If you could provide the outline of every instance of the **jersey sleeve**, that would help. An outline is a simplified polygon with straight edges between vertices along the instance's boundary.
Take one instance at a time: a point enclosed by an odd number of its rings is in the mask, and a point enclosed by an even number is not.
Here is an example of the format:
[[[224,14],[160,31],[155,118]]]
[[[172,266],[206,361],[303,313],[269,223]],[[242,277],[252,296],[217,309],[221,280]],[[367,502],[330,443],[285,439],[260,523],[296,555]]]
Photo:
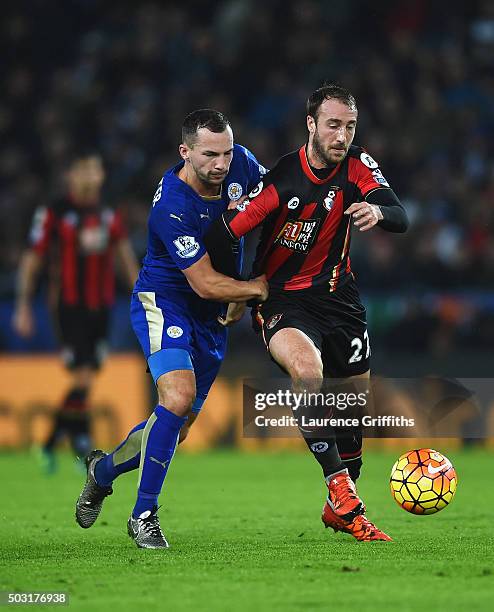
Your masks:
[[[364,198],[376,189],[391,188],[388,182],[384,176],[377,162],[366,152],[362,150],[359,158],[353,158],[352,178],[356,184],[361,193]]]
[[[349,177],[356,185],[362,197],[369,203],[379,205],[383,218],[378,222],[378,226],[387,231],[394,232],[405,232],[408,227],[408,220],[406,212],[390,185],[384,176],[377,162],[365,151],[361,149],[359,154],[351,159],[352,166],[349,169]]]
[[[32,222],[29,235],[29,242],[30,246],[38,255],[43,256],[46,254],[52,237],[54,232],[56,220],[55,214],[52,208],[43,206],[36,209]]]
[[[200,229],[195,219],[193,211],[189,212],[179,211],[175,213],[170,211],[168,207],[158,206],[153,209],[151,217],[152,228],[158,236],[166,248],[170,256],[179,269],[184,270],[200,260],[206,252],[206,248],[202,239]]]
[[[246,234],[259,225],[275,210],[279,207],[280,201],[279,195],[274,180],[275,176],[275,172],[271,172],[266,175],[248,195],[249,196],[234,209],[226,211],[223,215],[223,221],[228,231],[232,238],[237,239]]]
[[[409,224],[408,216],[403,206],[392,189],[382,189],[371,191],[366,199],[369,203],[379,206],[383,217],[378,223],[378,226],[387,231],[401,233],[407,231]]]

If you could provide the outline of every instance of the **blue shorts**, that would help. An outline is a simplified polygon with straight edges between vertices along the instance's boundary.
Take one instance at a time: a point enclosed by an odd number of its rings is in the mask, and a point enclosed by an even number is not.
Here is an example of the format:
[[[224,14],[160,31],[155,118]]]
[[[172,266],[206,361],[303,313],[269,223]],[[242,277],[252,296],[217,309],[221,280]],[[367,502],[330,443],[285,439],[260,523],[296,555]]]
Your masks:
[[[227,329],[217,322],[216,317],[222,310],[215,304],[206,302],[195,295],[182,295],[176,299],[172,292],[166,297],[150,292],[140,292],[132,294],[131,305],[131,323],[140,343],[155,383],[161,375],[174,370],[189,369],[194,371],[196,380],[196,399],[192,409],[195,414],[199,412],[217,375],[226,351]]]

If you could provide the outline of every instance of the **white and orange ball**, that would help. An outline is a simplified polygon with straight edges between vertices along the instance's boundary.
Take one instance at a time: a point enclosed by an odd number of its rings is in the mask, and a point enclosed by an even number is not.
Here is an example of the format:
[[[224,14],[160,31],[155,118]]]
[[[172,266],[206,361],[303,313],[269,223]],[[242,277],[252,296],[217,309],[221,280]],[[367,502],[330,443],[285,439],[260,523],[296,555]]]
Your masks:
[[[409,451],[398,458],[391,471],[390,484],[392,496],[403,509],[413,514],[422,515],[434,514],[446,507],[452,500],[455,494],[458,480],[456,472],[451,462],[442,454],[432,449],[423,448]]]

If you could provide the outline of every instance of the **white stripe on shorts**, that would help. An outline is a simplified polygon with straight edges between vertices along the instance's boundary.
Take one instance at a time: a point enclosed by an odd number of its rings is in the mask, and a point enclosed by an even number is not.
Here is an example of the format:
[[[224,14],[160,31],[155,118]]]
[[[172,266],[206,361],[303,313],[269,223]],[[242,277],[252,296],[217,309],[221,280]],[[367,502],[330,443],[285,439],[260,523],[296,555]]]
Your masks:
[[[144,307],[148,324],[148,330],[150,345],[150,352],[151,354],[161,350],[161,344],[164,325],[164,319],[162,311],[156,306],[155,292],[139,292],[138,297],[143,306]]]

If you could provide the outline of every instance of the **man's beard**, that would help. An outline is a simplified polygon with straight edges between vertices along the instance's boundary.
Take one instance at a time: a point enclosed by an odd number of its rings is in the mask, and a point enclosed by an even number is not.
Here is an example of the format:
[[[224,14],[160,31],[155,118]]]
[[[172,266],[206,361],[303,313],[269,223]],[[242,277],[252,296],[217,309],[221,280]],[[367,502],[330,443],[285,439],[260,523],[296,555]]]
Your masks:
[[[226,176],[222,178],[219,182],[218,179],[209,175],[209,173],[205,173],[201,171],[195,167],[191,164],[193,169],[196,176],[205,186],[210,187],[219,187],[223,181]]]
[[[332,160],[324,149],[319,139],[317,129],[313,137],[312,143],[312,147],[316,157],[327,167],[333,166],[342,160]]]

